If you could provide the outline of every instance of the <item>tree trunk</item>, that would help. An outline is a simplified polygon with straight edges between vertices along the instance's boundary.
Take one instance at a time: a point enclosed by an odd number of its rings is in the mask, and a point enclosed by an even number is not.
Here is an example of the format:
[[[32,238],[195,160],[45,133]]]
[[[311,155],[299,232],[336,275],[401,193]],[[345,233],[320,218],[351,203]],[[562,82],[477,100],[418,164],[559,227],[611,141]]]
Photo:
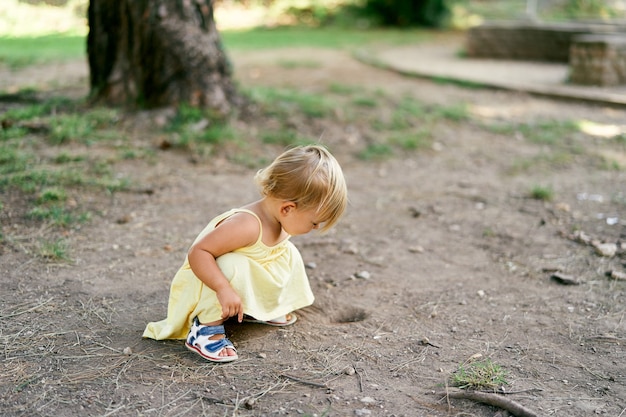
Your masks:
[[[209,108],[222,115],[230,113],[238,104],[240,99],[232,82],[232,69],[223,48],[213,17],[213,0],[90,0],[88,15],[90,29],[87,44],[90,72],[91,96],[94,100],[114,105],[128,105],[149,108],[187,103],[194,106]]]

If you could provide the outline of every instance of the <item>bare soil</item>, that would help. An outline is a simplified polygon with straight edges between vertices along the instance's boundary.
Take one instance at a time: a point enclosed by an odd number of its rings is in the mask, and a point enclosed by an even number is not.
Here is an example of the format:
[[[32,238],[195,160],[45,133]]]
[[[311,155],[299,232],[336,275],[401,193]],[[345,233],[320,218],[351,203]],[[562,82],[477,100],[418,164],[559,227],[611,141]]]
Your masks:
[[[358,159],[355,151],[369,141],[358,125],[338,117],[313,126],[343,164],[352,201],[346,217],[332,233],[293,238],[304,257],[317,302],[298,312],[299,321],[288,329],[228,322],[226,329],[240,351],[240,361],[216,366],[187,351],[182,342],[141,339],[146,322],[165,318],[169,285],[194,237],[214,215],[258,198],[251,178],[256,170],[221,159],[192,161],[185,152],[157,150],[156,158],[115,164],[115,171],[132,179],[137,191],[92,197],[99,214],[90,223],[68,233],[72,262],[51,263],[35,256],[32,245],[45,231],[17,221],[9,196],[4,201],[1,232],[6,237],[0,259],[0,336],[3,348],[0,366],[0,413],[5,416],[222,416],[491,416],[506,415],[498,406],[442,396],[459,365],[487,358],[507,370],[506,397],[540,416],[626,416],[626,281],[608,278],[607,271],[626,272],[626,170],[598,167],[596,155],[624,158],[625,146],[601,137],[582,134],[574,139],[581,149],[572,164],[541,164],[521,171],[511,170],[519,159],[540,161],[547,145],[528,142],[522,134],[501,134],[484,129],[478,122],[530,123],[545,120],[583,120],[624,128],[626,111],[592,104],[558,101],[505,91],[470,89],[402,76],[367,66],[339,51],[284,50],[232,55],[238,81],[243,85],[290,86],[313,92],[326,92],[330,84],[351,85],[397,95],[409,94],[430,105],[468,103],[473,121],[437,123],[433,148],[375,161]],[[0,89],[6,90],[41,79],[40,89],[86,92],[87,69],[84,62],[75,62],[44,80],[51,68],[31,68],[18,72],[2,71]],[[136,140],[151,147],[167,136],[142,134],[141,121],[156,122],[149,112],[124,122],[137,124]],[[555,193],[551,202],[528,198],[535,185],[551,186]],[[592,241],[615,244],[616,254],[602,257]],[[285,66],[280,60],[314,60],[317,66]],[[579,285],[565,285],[552,278],[555,273],[571,277]],[[258,151],[273,157],[275,147]]]

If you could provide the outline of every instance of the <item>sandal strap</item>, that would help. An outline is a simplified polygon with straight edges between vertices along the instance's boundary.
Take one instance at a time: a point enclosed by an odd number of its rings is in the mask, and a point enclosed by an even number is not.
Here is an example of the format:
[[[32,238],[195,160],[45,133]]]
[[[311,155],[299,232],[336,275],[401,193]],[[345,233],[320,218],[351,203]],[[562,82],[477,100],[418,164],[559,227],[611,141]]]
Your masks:
[[[236,350],[232,342],[228,338],[224,337],[220,339],[209,339],[213,336],[222,334],[225,335],[225,329],[223,325],[216,326],[202,326],[197,331],[193,342],[204,347],[204,349],[212,353],[218,352],[224,348],[228,348]]]
[[[223,334],[225,334],[225,329],[223,325],[220,325],[216,326],[203,326],[198,329],[196,335],[199,336],[203,336],[210,337],[214,335]]]
[[[225,337],[217,340],[210,340],[210,343],[205,344],[203,347],[205,350],[213,354],[220,352],[222,349],[227,348],[234,350],[236,353],[236,350],[231,341]]]

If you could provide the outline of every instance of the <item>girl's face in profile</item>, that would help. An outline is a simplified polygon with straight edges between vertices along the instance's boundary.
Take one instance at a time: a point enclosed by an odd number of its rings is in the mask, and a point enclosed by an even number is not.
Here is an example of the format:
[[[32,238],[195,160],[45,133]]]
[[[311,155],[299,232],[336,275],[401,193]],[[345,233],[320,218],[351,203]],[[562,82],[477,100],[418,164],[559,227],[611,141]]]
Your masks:
[[[315,229],[319,229],[322,222],[319,220],[317,210],[313,209],[298,209],[296,204],[292,202],[286,202],[281,210],[281,227],[291,236],[306,234]]]

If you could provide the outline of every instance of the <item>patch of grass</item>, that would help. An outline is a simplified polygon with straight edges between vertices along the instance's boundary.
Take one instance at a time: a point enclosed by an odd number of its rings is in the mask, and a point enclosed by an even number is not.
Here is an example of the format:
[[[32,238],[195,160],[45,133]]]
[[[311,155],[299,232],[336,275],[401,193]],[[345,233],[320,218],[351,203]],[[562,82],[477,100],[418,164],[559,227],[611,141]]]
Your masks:
[[[63,151],[61,153],[55,156],[52,160],[54,163],[59,164],[65,164],[77,162],[82,161],[86,158],[85,157],[80,155],[72,155],[67,152]]]
[[[60,188],[47,188],[42,190],[39,195],[37,199],[37,204],[44,204],[52,202],[62,202],[67,200],[67,195],[65,190]]]
[[[61,97],[55,97],[42,102],[8,109],[2,116],[2,120],[19,121],[31,120],[33,119],[59,113],[70,110],[75,110],[77,103],[67,98]]]
[[[207,130],[206,129],[200,137],[200,140],[207,143],[217,144],[222,143],[233,140],[237,137],[237,133],[233,126],[226,124],[220,124],[211,125]]]
[[[411,132],[399,134],[398,133],[394,134],[389,137],[389,143],[395,145],[399,146],[402,150],[415,150],[422,149],[430,145],[431,143],[429,132],[422,130],[415,132]]]
[[[363,150],[358,154],[359,158],[363,160],[370,160],[383,159],[389,157],[393,155],[393,150],[391,146],[385,143],[379,143],[377,144],[370,144]]]
[[[440,76],[437,76],[432,78],[435,83],[442,85],[453,85],[464,88],[471,89],[483,89],[486,87],[484,83],[475,82],[467,80],[462,80]]]
[[[207,150],[198,148],[209,145],[217,145],[236,140],[238,136],[235,127],[226,120],[213,114],[208,110],[184,104],[178,108],[176,113],[167,126],[166,131],[173,134],[171,137],[175,146],[190,149],[195,149],[198,153],[203,153]]]
[[[434,109],[435,114],[445,119],[457,122],[469,120],[470,118],[467,105],[464,103],[459,103],[448,106],[439,106]]]
[[[38,252],[39,256],[49,261],[70,261],[69,252],[69,245],[65,240],[61,239],[56,239],[54,240],[44,240],[40,242]]]
[[[521,137],[533,143],[551,145],[562,145],[573,135],[580,132],[580,128],[579,123],[571,120],[564,121],[554,120],[542,120],[535,123],[510,124],[504,123],[486,125],[485,128],[495,133],[514,135]]]
[[[115,149],[102,148],[100,152],[95,152],[88,158],[82,154],[85,150],[84,146],[103,139],[124,139],[117,123],[118,119],[117,111],[103,108],[85,108],[80,101],[70,100],[62,97],[36,102],[36,97],[25,104],[17,100],[1,118],[9,128],[0,130],[0,199],[9,194],[19,211],[15,213],[32,226],[42,222],[52,227],[46,229],[48,234],[56,234],[59,229],[69,229],[90,220],[93,209],[80,207],[75,196],[87,193],[111,193],[129,188],[129,180],[115,175],[112,167],[116,159],[109,157]],[[67,259],[67,249],[61,241],[52,240],[42,243],[39,248],[42,257],[55,260]]]
[[[534,185],[529,193],[530,197],[537,200],[546,201],[550,201],[554,198],[554,193],[553,189],[549,186]]]
[[[93,132],[93,127],[90,120],[78,114],[69,114],[67,115],[63,115],[53,119],[51,122],[51,131],[49,137],[50,143],[57,145],[73,141],[79,141],[86,142]]]
[[[582,157],[596,159],[595,165],[599,168],[603,168],[598,158],[586,149],[584,140],[587,133],[583,132],[581,123],[573,120],[541,120],[536,122],[519,124],[511,123],[493,123],[482,126],[489,131],[498,134],[508,136],[534,144],[540,145],[539,152],[533,157],[515,161],[510,170],[512,174],[526,171],[530,169],[541,168],[552,169],[566,168],[570,166]]]
[[[472,362],[468,364],[461,364],[452,376],[452,385],[464,389],[480,390],[483,389],[494,389],[509,384],[506,380],[506,371],[500,366],[494,363],[489,359]]]
[[[309,138],[299,135],[296,131],[286,128],[284,128],[277,131],[264,131],[260,133],[260,138],[263,143],[267,144],[271,144],[280,145],[284,147],[304,145],[316,142]]]
[[[0,187],[3,181],[6,181],[6,176],[15,173],[21,172],[27,169],[34,159],[33,155],[29,154],[22,150],[11,144],[3,144],[0,148],[0,176]]]
[[[384,44],[399,45],[418,42],[429,39],[430,35],[427,30],[413,29],[406,30],[398,29],[375,29],[359,30],[335,27],[326,27],[322,30],[304,26],[282,26],[271,28],[255,28],[247,30],[225,30],[219,31],[226,50],[253,50],[306,47],[345,49],[369,45]]]
[[[355,97],[351,101],[353,105],[360,107],[365,107],[374,108],[378,107],[379,103],[379,100],[373,97],[364,95],[360,95]]]
[[[363,89],[360,87],[349,85],[335,83],[331,83],[329,87],[329,92],[332,93],[342,95],[351,95],[355,93],[361,92]]]
[[[196,123],[206,118],[205,117],[204,111],[200,108],[184,104],[179,106],[175,115],[170,122],[167,128],[168,131],[175,131],[179,130],[185,126],[191,124]]]
[[[41,221],[49,222],[54,225],[59,227],[66,228],[76,224],[87,222],[91,217],[91,214],[85,212],[76,214],[73,210],[67,208],[60,205],[53,205],[51,206],[42,206],[34,207],[28,214],[29,218]]]
[[[521,125],[519,128],[520,132],[530,141],[534,143],[541,144],[556,145],[564,143],[565,140],[573,134],[579,132],[580,129],[577,123],[573,121],[563,121],[547,120],[545,121],[541,121],[534,125],[530,124]]]
[[[315,94],[305,93],[292,89],[260,88],[253,88],[247,92],[253,101],[261,105],[263,111],[270,115],[277,116],[281,118],[285,118],[297,111],[308,117],[317,118],[325,117],[331,114],[334,108],[333,103],[326,97],[320,94]]]
[[[4,36],[0,37],[0,44],[3,46],[0,49],[0,62],[14,69],[30,65],[81,58],[85,56],[86,37],[81,35],[54,34],[52,35],[29,37],[10,37]]]

